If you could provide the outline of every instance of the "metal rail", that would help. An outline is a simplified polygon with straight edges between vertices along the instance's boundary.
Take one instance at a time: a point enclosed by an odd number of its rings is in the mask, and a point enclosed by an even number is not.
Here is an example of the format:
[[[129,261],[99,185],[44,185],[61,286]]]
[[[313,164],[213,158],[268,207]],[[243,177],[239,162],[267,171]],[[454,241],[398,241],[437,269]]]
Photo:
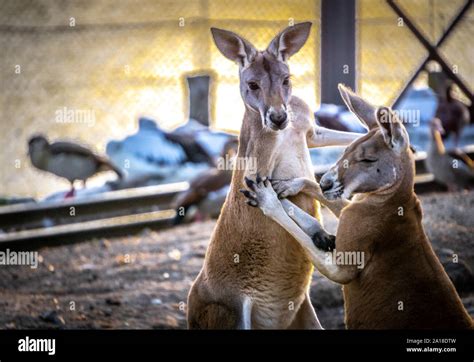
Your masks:
[[[39,204],[31,203],[19,204],[0,207],[0,230],[6,231],[15,230],[13,231],[44,227],[48,225],[65,224],[71,224],[88,220],[94,220],[103,217],[103,215],[116,216],[135,214],[150,208],[154,211],[168,209],[171,201],[178,193],[187,190],[190,185],[186,182],[145,187],[108,192],[81,199],[64,200]]]

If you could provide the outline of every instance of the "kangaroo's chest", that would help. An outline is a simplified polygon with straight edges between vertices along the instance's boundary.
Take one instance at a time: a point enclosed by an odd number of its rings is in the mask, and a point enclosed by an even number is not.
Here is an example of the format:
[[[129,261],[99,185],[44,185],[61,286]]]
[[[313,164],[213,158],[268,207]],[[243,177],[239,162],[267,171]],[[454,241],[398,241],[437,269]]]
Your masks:
[[[278,136],[277,143],[274,154],[275,164],[271,177],[277,179],[289,179],[299,177],[306,177],[314,180],[314,175],[313,168],[304,130],[294,127],[290,127],[290,128]]]
[[[251,297],[253,302],[252,313],[252,328],[287,328],[295,316],[306,294],[312,275],[312,265],[304,251],[291,235],[272,220],[264,216],[260,210],[247,206],[238,191],[243,185],[233,183],[213,237],[207,259],[207,271],[215,283],[215,287],[227,284]],[[258,165],[268,164],[269,174],[263,175],[275,178],[288,179],[298,177],[314,178],[309,152],[304,131],[290,127],[279,134],[271,155],[271,159],[257,160]],[[315,204],[311,197],[301,194],[291,199],[307,212],[313,213]],[[214,266],[222,265],[224,260],[235,260],[237,255],[239,261],[220,269]],[[219,252],[216,252],[218,241]],[[260,153],[255,157],[262,157]]]

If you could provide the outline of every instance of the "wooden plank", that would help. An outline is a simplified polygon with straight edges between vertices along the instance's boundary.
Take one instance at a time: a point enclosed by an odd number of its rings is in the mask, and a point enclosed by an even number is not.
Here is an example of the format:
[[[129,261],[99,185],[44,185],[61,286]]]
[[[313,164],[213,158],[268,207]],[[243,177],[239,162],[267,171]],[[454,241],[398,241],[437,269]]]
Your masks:
[[[132,209],[148,208],[152,207],[169,208],[169,204],[178,193],[187,190],[190,185],[186,182],[180,182],[171,184],[143,187],[109,192],[89,197],[80,198],[69,200],[50,202],[46,202],[38,204],[31,203],[11,205],[0,207],[0,229],[7,230],[23,225],[29,225],[32,227],[37,227],[45,223],[54,224],[68,219],[70,223],[84,221],[84,217],[91,219],[97,218],[109,214],[116,216],[121,215],[130,214]],[[72,209],[74,212],[74,217],[70,217]]]
[[[175,210],[164,210],[133,215],[129,215],[83,222],[75,224],[68,224],[36,229],[7,233],[0,236],[0,249],[9,248],[21,249],[27,247],[29,248],[34,246],[56,244],[65,244],[75,240],[79,235],[81,238],[94,237],[99,237],[113,233],[130,234],[133,230],[140,229],[147,227],[160,229],[170,225],[176,214]]]

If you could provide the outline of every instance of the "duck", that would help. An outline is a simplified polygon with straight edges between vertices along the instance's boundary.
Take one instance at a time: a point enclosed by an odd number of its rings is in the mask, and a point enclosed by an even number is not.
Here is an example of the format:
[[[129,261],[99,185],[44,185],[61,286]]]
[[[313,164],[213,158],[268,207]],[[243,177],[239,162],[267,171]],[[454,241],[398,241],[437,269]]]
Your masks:
[[[363,126],[352,113],[347,111],[346,107],[332,104],[326,104],[324,103],[320,105],[320,107],[314,114],[315,120],[317,125],[327,128],[340,131],[361,133],[365,133],[367,130]]]
[[[453,133],[455,147],[458,147],[462,131],[470,122],[470,113],[468,107],[462,102],[452,96],[453,84],[450,84],[445,87],[445,94],[439,97],[435,117],[440,120],[445,131],[441,138],[445,139]]]
[[[215,166],[214,160],[211,154],[204,145],[199,142],[197,135],[203,132],[208,132],[209,128],[190,118],[187,123],[171,132],[165,132],[164,134],[167,140],[181,146],[186,156],[188,162],[199,163],[206,163],[210,166]]]
[[[97,154],[86,147],[72,142],[59,141],[50,143],[46,137],[40,134],[30,138],[28,142],[28,154],[32,164],[37,169],[48,172],[68,180],[71,186],[70,191],[65,194],[65,198],[75,197],[75,191],[74,182],[78,180],[82,181],[84,189],[87,179],[103,171],[114,171],[119,179],[123,179],[124,175],[123,171],[105,157]]]
[[[191,180],[188,190],[178,194],[173,203],[176,213],[174,221],[174,225],[180,224],[186,220],[194,219],[197,220],[209,217],[217,217],[221,207],[226,197],[232,176],[232,167],[222,167],[219,165],[204,171]],[[222,160],[232,160],[237,156],[238,138],[231,138],[225,144],[221,154]]]
[[[472,188],[474,185],[474,162],[470,159],[468,155],[461,151],[460,149],[446,150],[442,136],[445,132],[442,122],[439,118],[435,118],[430,122],[431,139],[431,143],[427,152],[426,165],[429,172],[432,173],[436,181],[446,186],[449,191],[455,191]]]
[[[187,181],[192,179],[203,171],[216,166],[215,162],[227,141],[235,136],[222,132],[216,132],[190,118],[186,123],[169,132],[162,129],[155,120],[142,116],[138,121],[138,131],[122,140],[111,140],[106,147],[106,154],[114,163],[126,165],[128,178],[143,178],[151,175],[155,181],[161,184],[167,183]]]
[[[185,124],[178,127],[169,134],[170,138],[175,137],[186,139],[192,139],[200,146],[199,149],[204,149],[205,153],[211,158],[204,156],[207,162],[213,166],[215,166],[215,158],[221,156],[221,153],[228,141],[236,138],[235,136],[225,132],[213,130],[191,117]]]

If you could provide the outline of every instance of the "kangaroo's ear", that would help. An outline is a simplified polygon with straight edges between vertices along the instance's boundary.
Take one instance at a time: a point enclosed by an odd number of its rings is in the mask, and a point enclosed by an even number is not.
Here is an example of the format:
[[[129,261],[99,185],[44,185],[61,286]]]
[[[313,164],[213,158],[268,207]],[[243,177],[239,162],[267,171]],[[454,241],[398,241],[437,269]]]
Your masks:
[[[396,152],[400,153],[407,149],[410,143],[408,134],[403,124],[390,108],[386,107],[379,107],[376,112],[376,118],[382,133],[385,143]]]
[[[267,49],[267,51],[271,53],[279,60],[285,62],[294,54],[300,50],[307,40],[311,29],[311,22],[305,22],[303,23],[299,23],[288,27],[281,32],[272,40]]]
[[[370,129],[374,128],[378,126],[375,115],[376,108],[372,105],[354,93],[351,89],[340,83],[338,87],[341,96],[349,110],[357,117],[364,127]]]
[[[347,107],[354,114],[355,114],[364,127],[370,129],[378,127],[377,121],[375,118],[375,107],[368,102],[363,99],[356,94],[348,87],[341,83],[339,83],[337,87],[342,98]]]
[[[233,61],[239,63],[242,67],[246,66],[254,60],[257,53],[256,48],[249,42],[245,39],[234,33],[230,31],[225,30],[216,28],[211,28],[211,32],[215,43],[217,47],[224,56]]]

